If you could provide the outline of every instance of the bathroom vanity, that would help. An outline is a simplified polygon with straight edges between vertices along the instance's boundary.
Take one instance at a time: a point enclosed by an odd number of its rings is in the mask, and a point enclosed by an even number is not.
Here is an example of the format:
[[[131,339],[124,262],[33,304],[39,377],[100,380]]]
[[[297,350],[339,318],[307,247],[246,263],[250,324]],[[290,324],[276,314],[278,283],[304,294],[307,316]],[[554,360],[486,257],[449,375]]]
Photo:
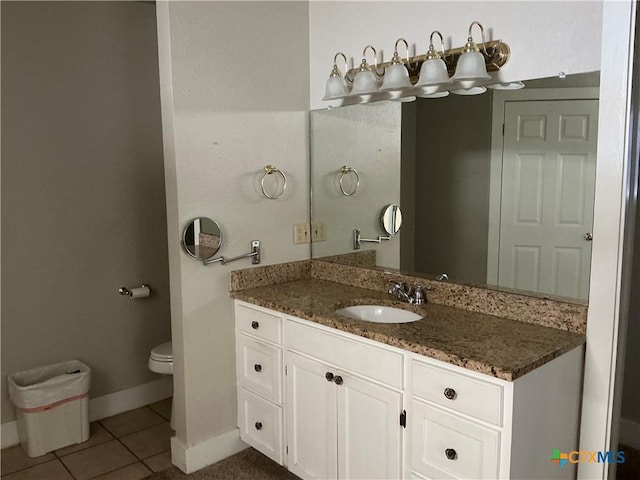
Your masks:
[[[554,450],[567,451],[577,449],[584,335],[434,304],[416,307],[394,303],[386,293],[311,278],[233,292],[235,306],[239,429],[242,440],[304,479],[406,478],[425,479],[448,478],[486,479],[505,478],[574,478],[575,465],[560,466],[550,460]],[[377,324],[335,315],[335,309],[360,303],[395,305],[418,312],[425,317],[417,322],[397,324]]]

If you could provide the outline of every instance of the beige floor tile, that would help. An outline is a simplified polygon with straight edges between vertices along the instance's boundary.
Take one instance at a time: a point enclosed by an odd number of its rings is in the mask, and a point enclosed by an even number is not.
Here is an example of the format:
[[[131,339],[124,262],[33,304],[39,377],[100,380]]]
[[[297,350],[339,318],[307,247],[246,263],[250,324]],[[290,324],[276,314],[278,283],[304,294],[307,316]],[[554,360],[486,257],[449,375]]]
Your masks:
[[[40,464],[2,477],[3,480],[74,480],[72,476],[58,459]]]
[[[0,459],[1,467],[1,476],[20,470],[46,462],[56,459],[52,452],[39,457],[32,458],[28,457],[20,445],[8,448],[2,450]]]
[[[169,422],[171,414],[172,398],[167,398],[167,399],[148,405],[150,408],[160,415]]]
[[[173,434],[168,422],[164,423],[120,438],[120,441],[126,445],[139,459],[144,459],[165,451],[170,449],[170,439]]]
[[[60,457],[74,453],[84,449],[98,445],[114,439],[114,437],[97,422],[90,423],[90,437],[87,441],[69,446],[55,451],[54,453],[59,457]]]
[[[100,420],[101,425],[104,427],[117,438],[130,434],[167,421],[148,407],[142,407],[115,416]]]
[[[159,454],[145,459],[144,462],[153,472],[158,472],[163,471],[172,467],[171,456],[171,451],[169,450]]]
[[[136,462],[137,460],[134,455],[129,452],[118,440],[114,440],[62,457],[61,460],[77,480],[85,480],[106,473],[113,471]]]
[[[136,463],[94,478],[91,480],[140,480],[154,473],[148,469],[141,461]]]

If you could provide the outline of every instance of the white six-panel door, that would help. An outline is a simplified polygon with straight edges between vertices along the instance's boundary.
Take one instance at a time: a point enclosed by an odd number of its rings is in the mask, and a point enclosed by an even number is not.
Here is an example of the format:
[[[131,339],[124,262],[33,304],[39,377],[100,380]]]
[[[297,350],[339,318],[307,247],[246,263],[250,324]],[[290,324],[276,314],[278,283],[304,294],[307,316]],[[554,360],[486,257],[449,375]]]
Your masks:
[[[592,233],[598,105],[598,100],[562,101],[541,101],[509,102],[505,103],[505,120],[498,279],[498,286],[584,299],[588,297],[591,242],[584,236]]]

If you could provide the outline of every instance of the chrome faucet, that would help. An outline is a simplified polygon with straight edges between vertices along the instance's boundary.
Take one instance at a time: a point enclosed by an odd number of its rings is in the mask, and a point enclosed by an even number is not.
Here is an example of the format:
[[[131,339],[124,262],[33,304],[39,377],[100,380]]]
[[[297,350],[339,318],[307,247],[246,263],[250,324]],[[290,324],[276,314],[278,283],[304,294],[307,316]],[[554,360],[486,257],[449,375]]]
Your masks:
[[[392,295],[397,299],[415,305],[422,305],[428,301],[426,296],[425,289],[422,285],[414,285],[413,289],[407,287],[401,282],[389,281],[392,285],[389,290],[388,293]]]

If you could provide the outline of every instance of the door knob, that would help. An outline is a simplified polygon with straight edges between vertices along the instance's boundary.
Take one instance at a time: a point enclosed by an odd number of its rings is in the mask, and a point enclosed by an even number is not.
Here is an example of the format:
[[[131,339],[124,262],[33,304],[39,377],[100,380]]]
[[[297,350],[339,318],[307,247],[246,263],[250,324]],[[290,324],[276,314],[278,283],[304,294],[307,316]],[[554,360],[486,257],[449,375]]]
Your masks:
[[[592,233],[585,233],[584,235],[584,239],[587,241],[592,241],[593,237]]]
[[[343,380],[341,376],[337,375],[339,376],[335,376],[333,382],[337,385],[341,385],[343,384]]]
[[[330,372],[326,372],[325,376],[326,380],[330,382],[334,380],[334,374]]]
[[[261,372],[262,368],[263,367],[259,364],[255,364],[254,366],[254,370],[259,373]]]
[[[257,430],[261,430],[263,426],[261,422],[256,422],[255,425],[254,425]]]

